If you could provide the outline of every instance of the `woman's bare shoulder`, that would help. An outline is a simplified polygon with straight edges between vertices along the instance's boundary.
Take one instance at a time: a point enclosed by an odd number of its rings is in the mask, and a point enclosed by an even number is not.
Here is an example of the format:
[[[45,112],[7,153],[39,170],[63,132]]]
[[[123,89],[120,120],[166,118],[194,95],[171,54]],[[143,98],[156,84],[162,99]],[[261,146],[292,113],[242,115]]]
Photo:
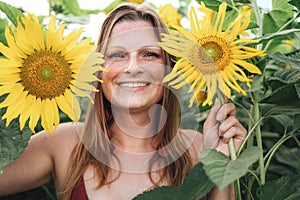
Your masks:
[[[54,149],[63,148],[70,146],[74,146],[78,140],[78,134],[81,128],[82,128],[82,124],[78,123],[66,122],[67,123],[63,123],[59,124],[55,131],[52,133],[47,133],[46,131],[42,131],[32,136],[31,141],[37,142],[41,145],[46,145],[45,147],[51,148],[53,147]]]
[[[61,123],[56,129],[53,133],[48,133],[44,131],[40,132],[33,136],[32,140],[36,140],[35,143],[39,143],[40,148],[46,148],[52,160],[53,164],[53,172],[54,172],[53,176],[57,187],[61,187],[60,186],[63,180],[65,180],[66,169],[67,169],[69,159],[72,152],[79,140],[79,134],[83,126],[83,123],[77,123],[68,122],[64,123]]]

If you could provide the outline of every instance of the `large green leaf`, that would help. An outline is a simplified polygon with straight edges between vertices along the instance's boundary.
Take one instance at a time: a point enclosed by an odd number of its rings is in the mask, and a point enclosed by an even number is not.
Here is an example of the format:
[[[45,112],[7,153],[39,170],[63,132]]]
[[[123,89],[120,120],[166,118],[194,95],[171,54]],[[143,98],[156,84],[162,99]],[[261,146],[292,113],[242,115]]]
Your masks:
[[[281,82],[285,84],[295,84],[300,82],[300,70],[292,68],[290,69],[284,69],[276,71],[272,77],[268,78],[268,81],[277,81]]]
[[[179,200],[179,198],[181,195],[181,187],[171,186],[165,186],[161,187],[158,187],[150,191],[146,192],[143,193],[135,197],[133,200]]]
[[[203,164],[200,162],[190,171],[185,180],[182,186],[182,194],[180,200],[198,200],[202,198],[205,195],[215,186],[207,176],[203,168]]]
[[[179,186],[168,186],[158,187],[150,191],[145,192],[135,197],[134,200],[198,200],[205,196],[215,185],[211,182],[205,173],[203,169],[203,165],[202,163],[198,163],[195,167],[193,167],[185,179],[183,184]]]
[[[275,61],[285,63],[285,64],[290,66],[295,69],[297,69],[299,73],[300,67],[300,58],[295,57],[291,56],[287,56],[279,52],[277,52],[273,54],[269,54],[267,55]]]
[[[17,26],[18,21],[18,17],[22,17],[23,15],[23,13],[21,11],[14,7],[6,3],[2,2],[0,2],[0,10],[5,13],[11,22],[16,26]]]
[[[278,166],[280,165],[285,167],[285,170],[282,169],[281,172],[277,172],[278,174],[282,174],[287,172],[287,170],[291,171],[296,174],[300,175],[300,164],[299,166],[300,160],[300,149],[296,147],[291,147],[291,145],[287,147],[287,146],[282,145],[279,149],[277,153],[275,154],[274,159],[275,159],[277,163],[275,164]],[[273,172],[274,174],[274,171]]]
[[[20,131],[18,122],[16,120],[12,121],[8,127],[6,127],[5,122],[6,121],[0,120],[0,174],[1,174],[6,166],[15,160],[23,153],[25,148],[27,145],[32,133],[28,127],[27,126],[21,131]]]
[[[290,68],[292,69],[282,69],[275,72],[271,77],[267,78],[267,83],[269,88],[268,92],[266,92],[264,97],[263,102],[270,103],[274,103],[286,106],[292,105],[292,103],[297,103],[299,100],[299,95],[297,91],[299,86],[300,80],[300,74],[298,69]]]
[[[201,151],[200,155],[200,159],[204,164],[203,168],[207,175],[213,183],[215,183],[218,187],[222,189],[228,185],[241,177],[247,173],[249,167],[256,161],[257,161],[261,153],[260,149],[256,147],[250,147],[245,150],[236,160],[231,160],[221,153],[217,151],[212,149],[206,150]]]
[[[275,200],[284,200],[282,199],[289,200],[299,200],[300,198],[300,176],[298,175],[291,174],[274,181],[268,182],[260,187],[257,192],[257,197],[262,200],[270,199]]]
[[[294,14],[293,7],[292,5],[288,3],[291,0],[273,0],[272,3],[272,10],[264,15],[263,22],[263,34],[276,32],[277,31],[290,19],[292,18]]]

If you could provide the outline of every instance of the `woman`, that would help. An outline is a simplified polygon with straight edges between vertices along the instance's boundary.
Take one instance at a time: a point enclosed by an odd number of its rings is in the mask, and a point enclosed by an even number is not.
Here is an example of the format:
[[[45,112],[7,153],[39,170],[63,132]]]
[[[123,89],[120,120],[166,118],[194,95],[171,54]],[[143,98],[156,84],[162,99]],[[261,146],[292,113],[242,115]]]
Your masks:
[[[192,130],[180,130],[180,105],[176,92],[161,84],[161,80],[173,65],[172,58],[157,45],[161,32],[166,32],[164,23],[152,9],[144,5],[137,6],[130,4],[124,4],[112,11],[107,17],[102,26],[97,49],[104,54],[105,61],[104,66],[109,71],[99,75],[104,82],[96,86],[101,91],[94,94],[94,104],[90,105],[84,124],[63,123],[58,127],[55,134],[50,134],[43,132],[34,135],[25,151],[20,158],[8,166],[0,177],[0,196],[33,188],[54,180],[56,189],[59,199],[131,199],[137,195],[156,186],[181,184],[189,171],[198,161],[198,153],[204,147],[213,147],[227,155],[228,151],[227,143],[230,137],[234,139],[236,148],[240,146],[246,135],[246,131],[234,116],[235,110],[233,103],[221,106],[218,100],[211,110],[204,127],[204,136]],[[216,188],[209,193],[209,199],[232,199],[232,188],[228,187],[221,191]]]

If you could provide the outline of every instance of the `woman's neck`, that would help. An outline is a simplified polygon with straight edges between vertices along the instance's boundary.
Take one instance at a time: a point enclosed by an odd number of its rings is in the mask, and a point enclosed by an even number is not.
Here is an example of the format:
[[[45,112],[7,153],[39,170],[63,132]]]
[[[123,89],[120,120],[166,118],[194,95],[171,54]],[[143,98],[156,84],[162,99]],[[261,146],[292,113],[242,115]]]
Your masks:
[[[156,148],[153,146],[153,137],[156,133],[155,122],[149,116],[149,112],[131,112],[122,110],[114,111],[114,122],[110,128],[112,133],[111,138],[112,143],[120,148],[131,152],[142,153],[152,151]]]

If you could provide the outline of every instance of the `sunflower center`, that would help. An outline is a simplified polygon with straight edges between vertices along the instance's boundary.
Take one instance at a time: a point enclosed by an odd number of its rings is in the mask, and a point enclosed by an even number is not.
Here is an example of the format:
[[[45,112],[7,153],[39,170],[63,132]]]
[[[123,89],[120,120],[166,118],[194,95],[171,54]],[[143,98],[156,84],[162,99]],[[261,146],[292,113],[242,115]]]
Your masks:
[[[192,59],[195,64],[203,74],[212,74],[222,70],[227,66],[230,61],[231,57],[231,51],[230,44],[224,39],[220,37],[216,36],[210,36],[199,39],[199,45],[195,46],[192,51],[196,54]]]
[[[47,50],[42,51],[37,51],[33,54],[28,56],[24,61],[20,76],[24,87],[30,94],[42,99],[53,98],[63,94],[70,84],[72,72],[70,70],[68,62],[61,56],[57,53]]]
[[[205,44],[204,45],[203,47],[205,51],[208,55],[213,61],[217,61],[222,55],[222,50],[218,44],[213,42],[209,42]]]
[[[54,76],[53,70],[48,66],[46,66],[40,70],[40,74],[39,74],[42,80],[45,81],[51,81],[53,78],[53,74]]]

